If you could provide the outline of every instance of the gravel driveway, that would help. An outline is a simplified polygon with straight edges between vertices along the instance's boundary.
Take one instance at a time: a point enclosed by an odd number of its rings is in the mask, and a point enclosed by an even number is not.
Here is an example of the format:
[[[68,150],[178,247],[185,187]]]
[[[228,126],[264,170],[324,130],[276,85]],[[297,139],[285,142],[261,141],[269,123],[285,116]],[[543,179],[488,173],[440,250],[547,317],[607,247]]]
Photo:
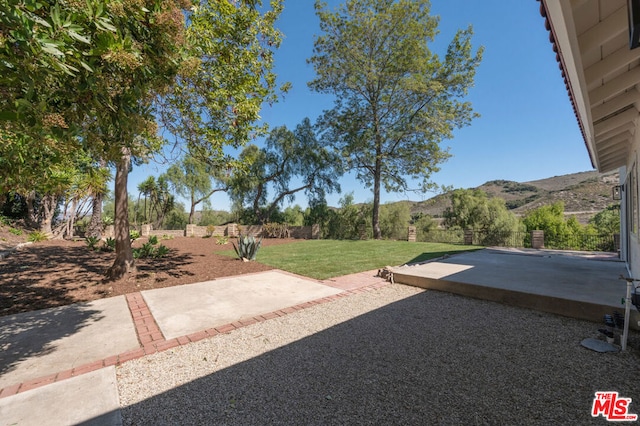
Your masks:
[[[220,425],[361,425],[540,424],[608,424],[604,417],[591,418],[591,409],[595,391],[618,391],[621,397],[633,398],[629,412],[640,414],[640,336],[632,333],[628,352],[616,354],[595,353],[580,346],[581,339],[597,336],[600,325],[402,285],[390,285],[381,289],[348,297],[257,324],[209,339],[125,363],[116,370],[124,424],[147,425],[207,424]]]

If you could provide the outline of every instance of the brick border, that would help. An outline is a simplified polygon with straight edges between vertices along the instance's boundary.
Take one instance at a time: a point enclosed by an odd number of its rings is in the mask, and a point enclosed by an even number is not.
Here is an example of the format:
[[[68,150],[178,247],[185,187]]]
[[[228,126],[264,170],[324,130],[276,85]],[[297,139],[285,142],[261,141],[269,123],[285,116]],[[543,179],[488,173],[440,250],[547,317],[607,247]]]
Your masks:
[[[341,299],[353,295],[375,291],[390,284],[390,282],[380,281],[357,288],[346,290],[340,293],[262,314],[249,318],[196,332],[188,335],[166,340],[155,320],[141,292],[131,293],[125,296],[134,324],[140,347],[126,352],[89,363],[70,369],[13,385],[0,389],[0,399],[60,381],[111,366],[118,366],[125,362],[176,347],[185,345],[222,334],[227,334],[234,330],[271,319],[285,316],[307,308]]]

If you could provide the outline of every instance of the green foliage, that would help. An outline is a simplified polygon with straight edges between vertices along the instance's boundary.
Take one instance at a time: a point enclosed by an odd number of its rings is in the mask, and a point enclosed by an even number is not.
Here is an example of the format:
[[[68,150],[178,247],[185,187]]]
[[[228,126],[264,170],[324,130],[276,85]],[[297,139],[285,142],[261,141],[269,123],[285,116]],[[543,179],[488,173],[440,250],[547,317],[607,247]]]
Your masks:
[[[48,238],[46,233],[39,231],[33,231],[28,234],[27,240],[31,242],[35,242],[46,241]]]
[[[10,233],[17,236],[21,236],[23,233],[23,231],[19,229],[11,227],[10,229],[9,227],[9,233]]]
[[[219,236],[217,237],[216,238],[216,245],[225,245],[229,242],[229,238],[226,236]]]
[[[261,246],[262,238],[258,240],[253,236],[243,236],[241,235],[238,239],[238,245],[232,242],[235,251],[239,259],[246,261],[251,261],[255,260],[257,252]]]
[[[135,230],[130,230],[129,233],[130,239],[132,242],[139,238],[140,238],[141,235],[139,231]]]
[[[490,198],[481,190],[460,189],[451,192],[451,206],[446,209],[443,215],[445,228],[480,231],[481,238],[480,245],[503,245],[515,233],[525,231],[517,217],[507,210],[504,200],[497,198]]]
[[[155,235],[151,235],[153,236],[149,236],[148,241],[150,243],[153,245],[159,244],[158,243],[158,237]]]
[[[318,123],[325,143],[341,153],[348,166],[367,187],[373,187],[372,223],[374,238],[381,238],[381,231],[378,220],[380,192],[383,187],[388,191],[408,191],[410,180],[418,180],[420,190],[429,191],[436,187],[429,177],[449,155],[448,150],[440,147],[442,140],[453,138],[453,129],[468,125],[475,116],[470,103],[462,100],[474,82],[475,72],[482,57],[482,48],[474,54],[471,44],[472,28],[457,31],[443,58],[429,50],[437,32],[438,17],[430,16],[429,0],[347,0],[333,12],[326,10],[326,3],[316,1],[315,6],[323,34],[315,38],[314,55],[309,60],[316,72],[316,78],[308,84],[315,91],[336,96],[334,107],[323,114]]]
[[[382,205],[380,209],[380,227],[382,237],[386,239],[399,240],[407,240],[408,228],[411,220],[410,207],[408,203],[394,203]]]
[[[283,222],[291,226],[303,226],[305,217],[305,213],[300,206],[296,204],[297,205],[287,207],[282,213]]]
[[[150,237],[148,241],[138,248],[133,248],[133,255],[135,259],[148,258],[160,258],[165,256],[169,253],[169,249],[166,246],[162,245],[157,246],[158,242],[158,238]]]
[[[165,127],[178,138],[185,141],[190,154],[201,161],[210,164],[216,170],[226,170],[228,165],[233,168],[240,165],[225,154],[225,146],[241,147],[249,140],[266,132],[267,127],[260,119],[259,113],[263,102],[274,103],[277,99],[276,76],[272,71],[274,63],[274,49],[278,49],[282,36],[274,26],[283,8],[282,0],[271,0],[268,7],[255,7],[262,2],[250,1],[231,2],[225,1],[212,1],[198,2],[189,15],[189,24],[185,36],[185,48],[187,57],[182,64],[179,77],[163,97],[162,116]],[[280,88],[286,91],[288,84]]]
[[[437,224],[430,215],[419,213],[412,217],[412,225],[416,227],[416,237],[417,241],[426,241],[426,238],[429,233],[437,228]]]
[[[105,240],[103,245],[102,250],[107,252],[111,252],[115,251],[116,247],[116,241],[114,238],[110,237]]]
[[[596,214],[588,223],[594,227],[594,231],[599,234],[620,234],[620,206],[617,204],[608,207],[604,210]]]
[[[97,237],[93,236],[90,236],[85,238],[85,242],[87,246],[89,249],[94,251],[98,250],[98,245],[100,241],[101,240]]]
[[[173,207],[170,211],[166,213],[163,220],[161,229],[170,230],[184,230],[188,222],[188,214],[184,212],[183,207],[181,203],[175,203]]]
[[[370,215],[370,210],[371,206],[368,204],[356,205],[353,203],[354,197],[352,192],[339,199],[340,207],[337,211],[332,211],[327,224],[325,238],[336,239],[341,240],[360,239],[360,232],[362,227],[367,225]]]
[[[199,226],[204,226],[213,225],[218,226],[227,223],[231,222],[233,218],[232,214],[225,211],[220,211],[214,210],[204,209],[198,223]]]

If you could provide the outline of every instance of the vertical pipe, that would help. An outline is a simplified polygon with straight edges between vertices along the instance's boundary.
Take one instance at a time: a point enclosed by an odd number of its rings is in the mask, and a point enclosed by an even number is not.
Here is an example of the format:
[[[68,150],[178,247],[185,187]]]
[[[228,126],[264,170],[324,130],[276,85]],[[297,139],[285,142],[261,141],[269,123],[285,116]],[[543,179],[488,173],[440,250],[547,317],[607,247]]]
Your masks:
[[[626,350],[627,341],[630,316],[631,296],[631,291],[633,283],[632,281],[627,281],[627,288],[625,302],[625,314],[624,329],[623,334],[621,338],[621,345],[622,351]]]

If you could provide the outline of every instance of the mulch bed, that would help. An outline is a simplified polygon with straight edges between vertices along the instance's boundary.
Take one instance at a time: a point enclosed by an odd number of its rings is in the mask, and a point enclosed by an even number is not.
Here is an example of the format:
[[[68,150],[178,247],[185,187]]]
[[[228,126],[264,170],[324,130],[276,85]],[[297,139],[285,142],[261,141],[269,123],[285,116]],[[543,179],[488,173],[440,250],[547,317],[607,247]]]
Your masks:
[[[140,291],[206,281],[223,277],[266,271],[274,268],[255,262],[243,262],[236,258],[215,253],[224,250],[233,250],[231,243],[217,246],[215,238],[195,238],[179,237],[159,241],[171,250],[167,256],[157,259],[136,259],[137,272],[117,281],[105,281],[104,274],[114,261],[116,253],[89,250],[84,241],[48,241],[28,245],[0,260],[0,316],[83,302]],[[291,243],[292,239],[263,239],[263,246]],[[147,240],[142,238],[134,244],[140,245]]]

